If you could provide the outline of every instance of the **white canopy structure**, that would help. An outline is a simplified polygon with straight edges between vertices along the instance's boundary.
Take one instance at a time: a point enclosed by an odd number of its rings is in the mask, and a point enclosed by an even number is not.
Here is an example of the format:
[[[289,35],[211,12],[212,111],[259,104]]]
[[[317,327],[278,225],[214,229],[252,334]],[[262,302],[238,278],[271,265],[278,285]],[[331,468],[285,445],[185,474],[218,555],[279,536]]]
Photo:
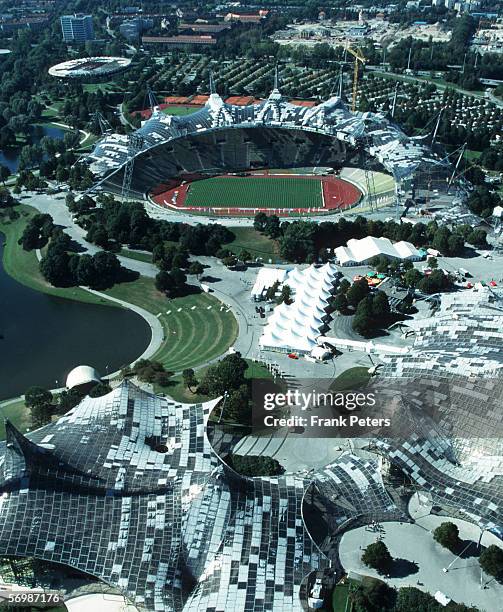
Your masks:
[[[368,236],[362,239],[352,239],[348,241],[346,247],[341,246],[335,249],[335,255],[340,265],[345,266],[367,264],[373,258],[380,255],[383,255],[391,259],[417,261],[423,259],[421,254],[411,242],[401,241],[394,244],[387,238],[377,238],[372,236]]]
[[[283,269],[273,268],[261,268],[258,274],[254,285],[251,292],[251,295],[254,300],[258,301],[264,298],[264,293],[277,282],[282,283],[287,275],[287,271]]]
[[[318,268],[313,265],[304,270],[295,268],[287,274],[283,284],[289,285],[294,294],[294,301],[290,304],[283,303],[276,307],[269,319],[259,342],[260,348],[285,352],[310,353],[317,344],[317,339],[323,326],[329,299],[338,277],[337,268],[332,264],[328,263]]]

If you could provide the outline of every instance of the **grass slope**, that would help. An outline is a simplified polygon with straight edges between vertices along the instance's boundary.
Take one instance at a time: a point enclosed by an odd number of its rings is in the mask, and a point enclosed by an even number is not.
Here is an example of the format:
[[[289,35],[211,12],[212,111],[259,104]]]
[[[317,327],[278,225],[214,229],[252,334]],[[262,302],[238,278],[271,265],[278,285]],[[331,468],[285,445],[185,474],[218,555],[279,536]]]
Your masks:
[[[185,206],[206,206],[252,208],[311,208],[323,206],[321,181],[286,177],[280,178],[240,177],[217,177],[193,182],[190,186],[185,202]]]
[[[273,262],[278,260],[277,245],[275,241],[259,233],[253,227],[240,226],[229,228],[236,237],[230,244],[223,245],[237,255],[244,249],[250,252],[253,258],[261,257],[267,262],[270,258]]]
[[[169,300],[156,290],[153,279],[140,277],[137,281],[117,285],[104,293],[131,302],[158,316],[164,331],[165,342],[153,358],[162,362],[169,371],[177,372],[187,368],[197,366],[221,355],[234,343],[238,330],[237,322],[232,313],[227,311],[216,298],[207,294],[196,294]]]
[[[0,440],[5,440],[5,420],[7,419],[17,428],[24,433],[27,429],[31,429],[30,411],[26,406],[23,400],[20,400],[4,406],[0,405]]]

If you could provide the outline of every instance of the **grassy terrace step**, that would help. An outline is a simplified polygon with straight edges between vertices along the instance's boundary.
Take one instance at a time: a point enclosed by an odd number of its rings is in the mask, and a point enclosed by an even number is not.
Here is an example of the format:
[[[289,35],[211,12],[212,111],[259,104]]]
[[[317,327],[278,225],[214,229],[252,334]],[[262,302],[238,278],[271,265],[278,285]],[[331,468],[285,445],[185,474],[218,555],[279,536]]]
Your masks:
[[[221,355],[234,343],[238,330],[238,325],[234,315],[225,308],[221,310],[222,304],[214,297],[204,293],[175,298],[170,300],[156,290],[153,279],[141,277],[136,281],[116,285],[105,293],[113,297],[133,303],[158,316],[164,331],[165,340],[162,346],[152,358],[161,361],[169,371],[175,372],[204,363]]]

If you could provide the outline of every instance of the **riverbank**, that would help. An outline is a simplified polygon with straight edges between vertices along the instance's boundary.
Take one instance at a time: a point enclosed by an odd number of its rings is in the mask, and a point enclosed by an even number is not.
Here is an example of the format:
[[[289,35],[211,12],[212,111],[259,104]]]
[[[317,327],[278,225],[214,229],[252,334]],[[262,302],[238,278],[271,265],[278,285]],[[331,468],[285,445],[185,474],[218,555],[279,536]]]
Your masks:
[[[128,308],[141,315],[149,325],[152,336],[148,349],[140,356],[160,361],[169,372],[179,373],[186,368],[198,368],[212,362],[225,353],[237,338],[238,324],[231,310],[214,297],[203,293],[196,293],[170,300],[163,294],[157,291],[153,279],[142,277],[132,282],[119,284],[104,292],[93,292],[83,288],[56,288],[49,285],[39,271],[39,264],[35,251],[26,252],[18,244],[18,240],[31,217],[39,211],[25,205],[19,205],[14,209],[20,213],[19,219],[9,221],[6,214],[0,216],[0,231],[6,235],[3,263],[5,271],[18,282],[42,293],[85,303]]]
[[[5,243],[3,257],[3,265],[6,273],[20,283],[33,289],[53,296],[81,301],[87,303],[114,306],[111,302],[100,297],[93,295],[78,287],[62,288],[52,287],[44,278],[40,272],[38,262],[35,251],[24,251],[18,242],[28,222],[38,211],[29,206],[19,205],[14,208],[20,215],[18,219],[10,221],[6,212],[0,213],[0,231],[5,237]]]

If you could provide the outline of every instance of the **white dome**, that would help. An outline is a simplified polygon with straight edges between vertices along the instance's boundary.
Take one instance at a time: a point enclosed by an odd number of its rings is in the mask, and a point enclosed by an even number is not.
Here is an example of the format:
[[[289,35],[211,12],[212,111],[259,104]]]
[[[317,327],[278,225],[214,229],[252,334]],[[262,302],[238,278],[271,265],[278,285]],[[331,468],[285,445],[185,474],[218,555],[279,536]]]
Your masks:
[[[99,373],[93,368],[89,366],[85,365],[80,365],[71,370],[67,377],[66,382],[66,387],[70,389],[76,387],[94,382],[99,383],[101,379]]]

